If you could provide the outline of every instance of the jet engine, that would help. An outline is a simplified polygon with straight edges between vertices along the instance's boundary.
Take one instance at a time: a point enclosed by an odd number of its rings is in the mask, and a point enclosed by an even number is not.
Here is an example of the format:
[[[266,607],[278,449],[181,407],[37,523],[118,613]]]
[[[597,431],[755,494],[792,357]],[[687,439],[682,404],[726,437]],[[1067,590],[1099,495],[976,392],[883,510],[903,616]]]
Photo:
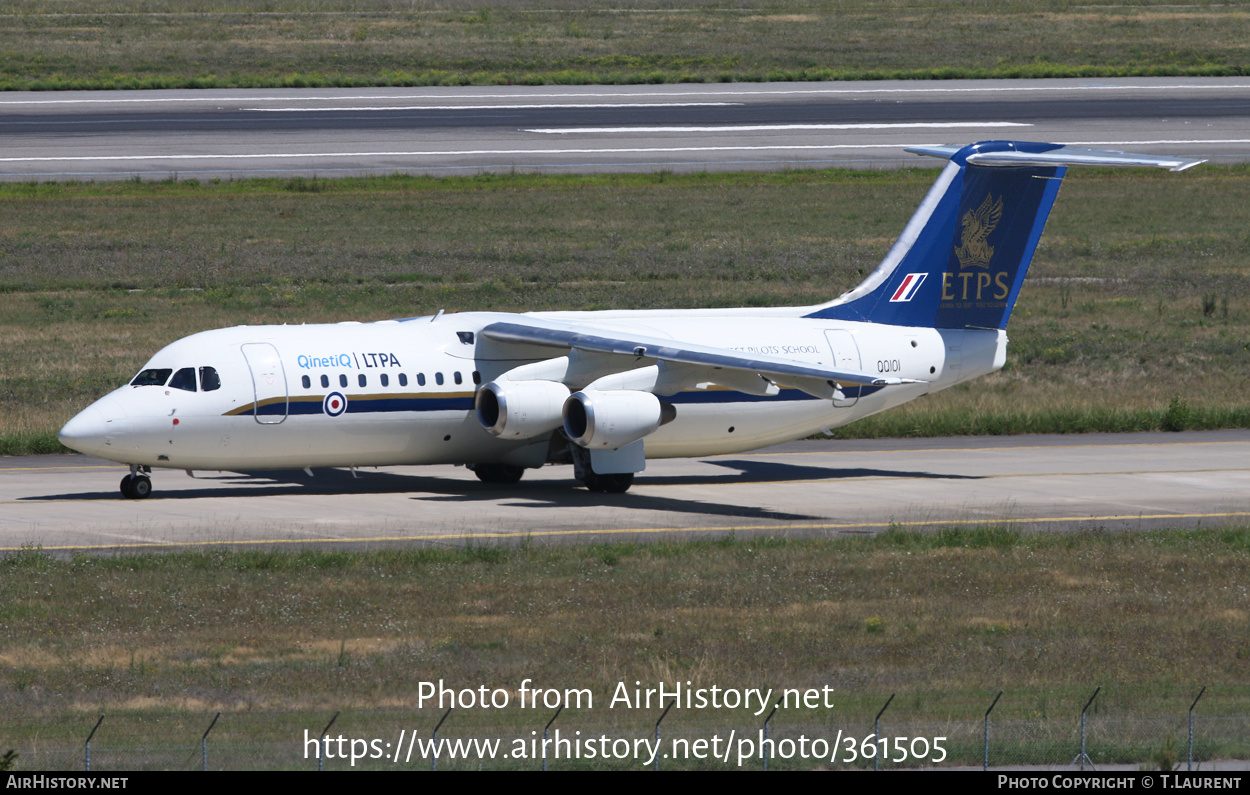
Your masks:
[[[563,424],[566,435],[576,444],[593,450],[616,449],[643,438],[675,418],[676,410],[671,404],[661,402],[653,393],[630,390],[599,391],[587,389],[571,395],[565,402],[563,408]]]
[[[562,406],[571,393],[562,383],[544,380],[522,381],[491,381],[482,386],[476,395],[475,406],[479,422],[491,435],[510,440],[526,439],[551,431],[560,426],[562,419]]]

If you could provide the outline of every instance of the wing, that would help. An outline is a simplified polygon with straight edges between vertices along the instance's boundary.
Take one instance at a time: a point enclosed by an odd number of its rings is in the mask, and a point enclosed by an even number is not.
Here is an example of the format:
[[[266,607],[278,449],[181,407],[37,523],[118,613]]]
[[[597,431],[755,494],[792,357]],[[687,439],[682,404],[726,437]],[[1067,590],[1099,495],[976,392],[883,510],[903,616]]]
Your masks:
[[[732,350],[640,335],[627,334],[526,317],[498,322],[486,326],[481,332],[483,336],[499,342],[532,345],[590,353],[629,356],[638,359],[727,370],[746,375],[757,375],[775,383],[794,387],[819,397],[829,397],[836,384],[855,384],[885,386],[924,382],[899,378],[885,378],[876,374],[831,368],[781,357],[740,353]]]

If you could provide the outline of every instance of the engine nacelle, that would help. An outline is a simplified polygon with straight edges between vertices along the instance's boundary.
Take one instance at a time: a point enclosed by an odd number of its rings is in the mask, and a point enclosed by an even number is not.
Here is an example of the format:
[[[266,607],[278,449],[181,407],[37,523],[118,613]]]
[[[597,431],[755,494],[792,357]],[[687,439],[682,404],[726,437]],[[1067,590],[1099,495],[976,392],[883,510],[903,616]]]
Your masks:
[[[587,389],[573,394],[565,401],[563,409],[563,424],[566,435],[576,444],[593,450],[614,449],[627,445],[652,433],[675,417],[675,408],[670,404],[662,403],[653,393],[629,390],[600,391]]]
[[[480,423],[491,435],[510,440],[527,439],[559,428],[563,419],[562,409],[571,392],[566,386],[558,382],[541,380],[529,381],[514,381],[491,381],[481,387],[475,399],[476,412]]]

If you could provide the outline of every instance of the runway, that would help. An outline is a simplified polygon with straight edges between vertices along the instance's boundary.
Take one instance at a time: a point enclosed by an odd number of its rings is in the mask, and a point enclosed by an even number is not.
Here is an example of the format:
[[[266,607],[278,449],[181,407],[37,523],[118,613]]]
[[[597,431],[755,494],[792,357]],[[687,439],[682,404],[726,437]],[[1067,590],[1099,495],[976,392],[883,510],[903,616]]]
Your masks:
[[[625,495],[596,495],[574,485],[569,466],[531,471],[517,487],[487,487],[461,467],[406,467],[360,471],[324,470],[257,474],[154,472],[154,497],[144,501],[121,500],[116,487],[126,467],[78,455],[0,458],[0,555],[32,546],[60,554],[217,547],[326,548],[362,549],[419,544],[621,541],[736,535],[843,536],[879,533],[894,524],[921,529],[962,523],[1005,525],[1022,530],[1058,532],[1095,528],[1138,530],[1250,524],[1250,430],[1112,435],[987,437],[859,441],[800,441],[748,454],[651,462]]]
[[[332,176],[399,173],[440,174],[527,171],[551,173],[760,170],[827,167],[880,168],[940,164],[902,152],[904,147],[1009,138],[1207,158],[1217,163],[1250,161],[1250,80],[1243,78],[1126,78],[1077,80],[921,81],[603,86],[55,92],[14,93],[0,97],[0,179],[226,179],[253,176]]]

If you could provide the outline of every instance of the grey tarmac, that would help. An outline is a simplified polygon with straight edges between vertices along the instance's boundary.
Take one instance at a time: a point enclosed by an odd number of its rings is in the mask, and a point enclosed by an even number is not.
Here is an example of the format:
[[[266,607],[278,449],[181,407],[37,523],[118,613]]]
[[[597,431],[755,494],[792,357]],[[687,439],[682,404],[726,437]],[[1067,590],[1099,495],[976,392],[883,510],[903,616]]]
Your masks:
[[[421,544],[624,541],[726,536],[779,535],[830,537],[879,533],[893,525],[924,529],[956,524],[1003,525],[1030,531],[1191,528],[1250,524],[1250,430],[1210,432],[800,441],[745,454],[651,461],[626,495],[593,494],[575,484],[568,466],[531,471],[516,487],[487,486],[464,468],[443,466],[350,470],[331,469],[247,474],[156,470],[150,500],[126,501],[117,491],[125,466],[83,456],[41,456],[0,458],[0,555],[33,546],[63,555],[213,546],[360,549]]]

